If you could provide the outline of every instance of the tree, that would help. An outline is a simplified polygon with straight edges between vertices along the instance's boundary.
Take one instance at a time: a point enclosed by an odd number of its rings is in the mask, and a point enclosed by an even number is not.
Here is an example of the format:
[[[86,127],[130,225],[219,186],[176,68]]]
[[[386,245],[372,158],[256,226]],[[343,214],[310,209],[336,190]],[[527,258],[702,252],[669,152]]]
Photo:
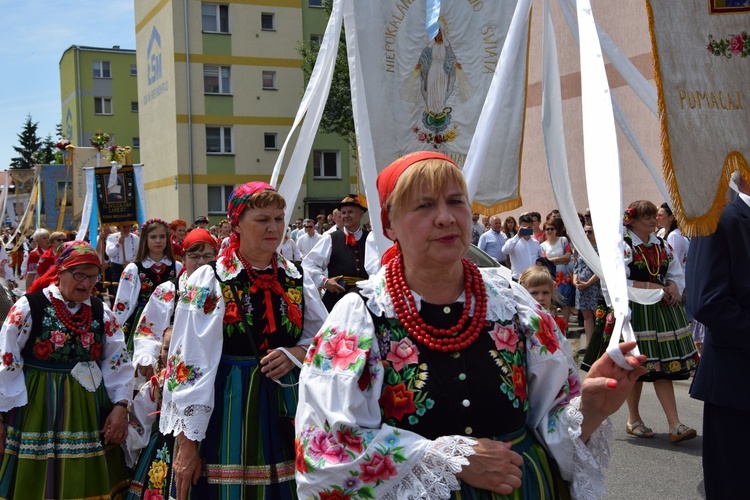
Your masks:
[[[31,115],[28,114],[23,130],[18,136],[19,140],[20,146],[13,146],[13,148],[20,156],[11,159],[11,169],[30,168],[37,162],[34,156],[42,147],[42,142],[37,134],[38,122],[32,122]]]
[[[42,142],[37,159],[39,164],[48,164],[57,163],[56,158],[55,151],[57,150],[55,146],[56,142],[49,133]]]
[[[331,87],[319,128],[323,133],[334,133],[340,136],[354,149],[356,145],[356,140],[352,106],[345,33],[342,27]],[[307,41],[300,44],[298,50],[303,60],[302,68],[306,85],[309,80],[318,56],[319,44]],[[325,7],[330,17],[332,4],[331,0],[326,0]]]

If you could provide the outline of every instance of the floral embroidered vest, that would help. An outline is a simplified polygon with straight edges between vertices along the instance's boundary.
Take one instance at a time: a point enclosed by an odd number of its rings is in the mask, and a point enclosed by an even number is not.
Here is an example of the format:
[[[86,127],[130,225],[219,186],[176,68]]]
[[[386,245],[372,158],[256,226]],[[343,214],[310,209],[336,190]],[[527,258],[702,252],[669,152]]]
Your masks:
[[[269,349],[294,346],[301,337],[302,329],[293,324],[287,313],[287,304],[276,294],[260,290],[250,294],[252,284],[244,270],[236,276],[224,282],[220,280],[225,307],[223,330],[224,336],[222,353],[226,355],[239,356],[253,356],[253,350],[247,335],[248,331],[252,336],[260,356],[264,356]],[[299,306],[300,313],[304,316],[303,283],[302,270],[297,266],[300,271],[300,278],[295,279],[287,275],[284,269],[280,267],[277,270],[279,282],[292,302]],[[271,269],[257,272],[260,274],[271,273]]]
[[[41,290],[25,296],[29,303],[32,320],[32,325],[29,337],[22,351],[22,356],[26,359],[36,359],[43,362],[60,363],[75,363],[85,361],[97,361],[101,357],[102,349],[102,337],[104,333],[103,318],[103,304],[98,298],[91,297],[92,316],[93,318],[90,331],[80,335],[69,331],[57,316],[54,307]]]
[[[141,262],[135,262],[138,269],[139,278],[141,285],[138,297],[138,301],[140,308],[145,307],[151,295],[158,285],[170,279],[175,278],[176,272],[176,267],[174,262],[166,267],[162,273],[158,273],[153,270],[158,264],[158,263],[149,268],[144,267]]]
[[[371,314],[385,369],[383,390],[380,399],[381,415],[385,424],[413,431],[429,439],[452,434],[491,438],[508,434],[525,426],[528,404],[525,359],[525,345],[520,326],[514,321],[505,325],[492,323],[486,327],[477,340],[466,349],[453,353],[445,353],[431,350],[411,339],[397,319],[388,319]],[[450,306],[438,306],[422,302],[421,314],[425,322],[436,327],[446,328],[456,323],[461,316],[463,303],[458,302]]]

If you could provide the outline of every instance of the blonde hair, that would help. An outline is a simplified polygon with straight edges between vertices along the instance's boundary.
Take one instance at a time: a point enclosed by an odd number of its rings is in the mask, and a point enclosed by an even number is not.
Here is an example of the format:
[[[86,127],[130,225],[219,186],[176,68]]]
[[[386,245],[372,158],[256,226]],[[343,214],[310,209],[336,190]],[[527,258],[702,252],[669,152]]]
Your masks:
[[[405,170],[398,180],[393,190],[386,200],[387,207],[390,221],[395,220],[400,212],[415,202],[425,189],[433,193],[442,192],[448,184],[452,182],[456,184],[461,192],[468,198],[468,193],[463,173],[452,163],[439,159],[427,159],[415,163]]]
[[[529,267],[525,270],[524,270],[519,279],[519,283],[525,288],[527,289],[539,286],[549,285],[554,292],[555,286],[555,282],[553,278],[545,267],[533,265]]]

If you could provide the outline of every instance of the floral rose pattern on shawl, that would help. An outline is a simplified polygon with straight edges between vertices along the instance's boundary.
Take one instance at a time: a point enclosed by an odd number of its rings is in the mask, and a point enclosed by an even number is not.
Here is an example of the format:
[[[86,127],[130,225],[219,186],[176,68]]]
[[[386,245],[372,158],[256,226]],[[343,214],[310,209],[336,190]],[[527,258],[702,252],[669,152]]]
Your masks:
[[[313,365],[324,370],[360,371],[364,365],[366,352],[371,346],[371,338],[361,338],[355,333],[333,327],[329,327],[315,336],[308,355]],[[323,341],[325,345],[321,351],[318,347]]]
[[[334,431],[327,421],[323,428],[310,426],[302,431],[296,442],[297,455],[296,468],[299,473],[313,473],[319,468],[328,464],[332,465],[352,462],[355,458],[360,458],[357,469],[350,470],[349,475],[341,484],[329,485],[319,493],[319,499],[371,499],[376,498],[374,489],[384,481],[398,474],[396,465],[407,461],[403,446],[399,446],[400,442],[400,433],[396,428],[378,445],[373,448],[368,447],[372,440],[372,433],[362,433],[354,429],[341,425]],[[366,454],[360,456],[366,449]]]
[[[41,361],[59,362],[63,363],[85,361],[98,361],[102,351],[102,323],[97,319],[92,320],[90,331],[79,335],[67,331],[61,320],[56,317],[56,311],[50,303],[44,310],[44,315],[41,332],[34,342],[32,349],[34,356]]]

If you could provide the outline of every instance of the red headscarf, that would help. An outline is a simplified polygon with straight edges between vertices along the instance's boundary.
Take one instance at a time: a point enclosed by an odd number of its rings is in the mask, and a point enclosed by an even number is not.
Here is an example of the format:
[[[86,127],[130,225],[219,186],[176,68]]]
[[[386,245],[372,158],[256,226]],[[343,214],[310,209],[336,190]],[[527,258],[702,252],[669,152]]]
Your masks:
[[[233,228],[238,225],[240,217],[247,207],[250,200],[254,195],[262,191],[267,190],[276,191],[276,188],[267,183],[258,181],[253,181],[238,187],[231,193],[228,203],[227,211],[229,220]],[[225,263],[231,262],[235,252],[239,250],[240,240],[238,234],[234,230],[230,236],[228,247],[221,253],[220,260]]]
[[[199,243],[203,243],[209,246],[215,250],[217,250],[218,244],[217,240],[206,230],[202,228],[195,228],[185,238],[182,243],[182,248],[186,253],[191,246]]]
[[[454,161],[444,154],[433,151],[420,151],[407,154],[399,158],[393,162],[378,175],[376,183],[381,207],[381,220],[384,234],[387,238],[391,239],[386,230],[389,226],[389,215],[386,201],[395,188],[399,178],[409,167],[420,161],[431,159],[439,159],[450,163],[458,168]],[[397,242],[385,251],[381,259],[381,264],[384,265],[398,254],[399,251]]]

